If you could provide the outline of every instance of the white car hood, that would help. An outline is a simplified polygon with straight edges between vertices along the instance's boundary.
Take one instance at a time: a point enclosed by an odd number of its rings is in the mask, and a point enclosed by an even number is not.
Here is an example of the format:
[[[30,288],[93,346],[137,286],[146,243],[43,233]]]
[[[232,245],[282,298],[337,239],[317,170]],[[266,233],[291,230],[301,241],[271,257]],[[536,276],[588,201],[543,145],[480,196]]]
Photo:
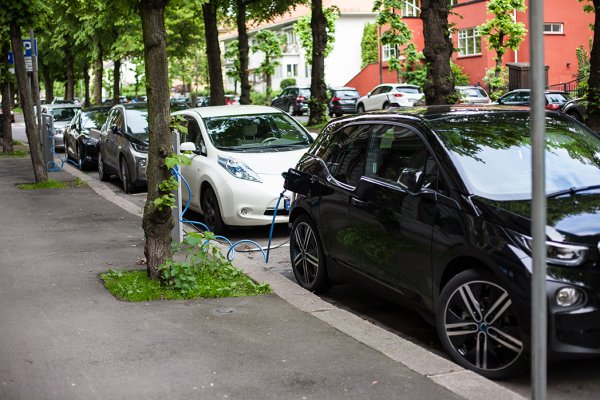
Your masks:
[[[295,167],[297,163],[303,154],[310,148],[306,147],[299,150],[289,151],[284,151],[257,153],[231,152],[218,152],[219,156],[226,157],[242,161],[258,174],[265,175],[279,175],[291,168]]]

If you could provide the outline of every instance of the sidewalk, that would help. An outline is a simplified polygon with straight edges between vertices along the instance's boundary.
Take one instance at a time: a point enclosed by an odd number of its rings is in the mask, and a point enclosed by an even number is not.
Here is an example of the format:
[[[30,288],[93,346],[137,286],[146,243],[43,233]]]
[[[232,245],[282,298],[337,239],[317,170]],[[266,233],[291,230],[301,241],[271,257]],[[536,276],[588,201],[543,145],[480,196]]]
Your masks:
[[[257,297],[128,303],[115,300],[104,288],[97,275],[111,268],[139,269],[138,260],[143,257],[144,240],[139,209],[99,183],[91,182],[90,187],[59,190],[20,191],[15,184],[33,181],[30,159],[0,159],[0,379],[0,399],[244,399],[519,399],[518,395],[334,306],[307,292],[280,275],[266,270],[261,259],[239,254],[233,262],[258,281],[270,283],[275,294]],[[86,175],[70,167],[51,175],[51,179],[72,180],[74,175],[87,179]]]

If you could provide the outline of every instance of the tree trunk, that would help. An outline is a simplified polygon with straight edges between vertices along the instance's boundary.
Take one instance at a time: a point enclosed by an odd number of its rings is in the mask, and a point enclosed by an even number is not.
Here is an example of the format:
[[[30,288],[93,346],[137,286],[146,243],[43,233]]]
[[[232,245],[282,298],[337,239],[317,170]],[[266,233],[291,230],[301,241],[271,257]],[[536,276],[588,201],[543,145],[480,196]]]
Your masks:
[[[588,84],[588,114],[586,124],[597,132],[600,132],[600,0],[593,0],[593,4],[595,12],[595,25],[592,49],[590,53],[590,68]]]
[[[86,61],[83,68],[84,90],[85,91],[84,96],[84,107],[90,107],[91,105],[90,92],[90,85],[89,66],[87,61]]]
[[[212,106],[225,104],[223,81],[223,77],[221,65],[221,56],[218,35],[218,27],[217,16],[218,0],[211,0],[202,5],[203,14],[205,26],[206,51],[209,76],[210,92],[210,105]]]
[[[118,60],[114,60],[113,81],[113,103],[117,105],[120,101],[120,87],[121,73],[120,75],[121,69],[121,59],[116,59]]]
[[[64,50],[65,55],[66,77],[66,81],[65,100],[70,101],[74,101],[74,88],[75,84],[74,73],[74,57],[69,43]]]
[[[251,88],[248,75],[249,55],[248,35],[246,25],[246,5],[245,0],[236,0],[237,12],[236,20],[237,24],[238,36],[239,64],[240,62],[240,87],[241,91],[239,103],[241,104],[251,104],[250,92]]]
[[[323,10],[322,0],[312,0],[311,27],[313,39],[312,60],[312,74],[310,109],[308,125],[315,125],[321,123],[325,118],[326,100],[326,86],[324,78],[324,62],[325,60],[324,53],[327,43],[327,22]]]
[[[5,81],[0,83],[1,87],[2,103],[2,117],[3,151],[5,153],[9,153],[14,150],[13,145],[11,117],[10,118],[11,109],[10,84],[7,78]],[[7,59],[10,47],[8,42],[3,42],[2,48],[0,52],[0,59],[5,60]]]
[[[423,52],[427,66],[427,80],[424,86],[425,99],[428,105],[433,105],[448,104],[450,95],[454,93],[454,78],[451,70],[450,61],[453,50],[453,47],[448,28],[448,22],[449,4],[448,0],[423,0],[421,3],[421,18],[423,22],[424,49]]]
[[[148,154],[147,180],[148,192],[142,223],[146,239],[145,248],[148,276],[153,279],[160,278],[159,266],[172,256],[171,247],[171,231],[174,226],[171,209],[167,207],[160,210],[154,205],[154,200],[166,194],[159,190],[159,183],[170,178],[170,172],[165,163],[165,158],[172,153],[172,144],[170,126],[170,114],[168,72],[166,45],[166,33],[164,17],[165,10],[168,0],[146,0],[139,3],[139,9],[142,22],[148,106],[149,149]]]
[[[24,56],[20,26],[14,20],[10,22],[10,31],[11,41],[15,62],[15,68],[20,96],[20,100],[23,111],[26,129],[26,133],[30,149],[30,154],[36,183],[43,182],[48,180],[47,170],[44,164],[42,154],[41,142],[35,121],[33,103],[26,70]]]
[[[99,48],[97,56],[94,62],[94,105],[102,105],[102,89],[103,69],[102,50],[103,49]]]
[[[44,67],[45,68],[41,69],[42,74],[42,78],[44,82],[45,98],[46,103],[51,103],[54,98],[54,93],[53,89],[54,81],[51,77],[50,71],[48,67],[44,66]]]

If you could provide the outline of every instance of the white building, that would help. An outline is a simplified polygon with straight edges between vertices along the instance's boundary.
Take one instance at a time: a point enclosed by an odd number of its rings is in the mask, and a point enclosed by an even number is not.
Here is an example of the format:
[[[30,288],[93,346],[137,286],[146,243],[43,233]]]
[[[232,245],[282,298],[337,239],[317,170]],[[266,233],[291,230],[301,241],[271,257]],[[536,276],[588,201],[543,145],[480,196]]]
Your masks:
[[[335,4],[340,10],[340,15],[336,21],[335,40],[333,49],[325,61],[325,81],[328,86],[342,86],[361,71],[361,43],[364,25],[375,22],[376,14],[372,12],[373,0],[324,0],[324,8]],[[311,80],[311,66],[306,60],[310,57],[301,46],[294,32],[293,27],[297,20],[304,15],[310,15],[310,7],[298,6],[295,10],[269,23],[262,24],[255,28],[249,29],[249,44],[251,49],[256,42],[255,35],[259,30],[269,29],[279,33],[285,34],[287,40],[282,57],[278,60],[280,64],[272,78],[272,90],[279,90],[282,78],[296,78],[297,85],[310,86]],[[255,91],[265,91],[266,87],[263,76],[256,75],[252,72],[259,66],[264,57],[262,52],[254,53],[250,50],[249,63],[250,84]],[[226,70],[232,66],[225,61],[224,69],[226,90],[239,90],[232,78],[226,76]],[[230,41],[237,39],[237,32],[229,32],[220,37],[222,52]]]

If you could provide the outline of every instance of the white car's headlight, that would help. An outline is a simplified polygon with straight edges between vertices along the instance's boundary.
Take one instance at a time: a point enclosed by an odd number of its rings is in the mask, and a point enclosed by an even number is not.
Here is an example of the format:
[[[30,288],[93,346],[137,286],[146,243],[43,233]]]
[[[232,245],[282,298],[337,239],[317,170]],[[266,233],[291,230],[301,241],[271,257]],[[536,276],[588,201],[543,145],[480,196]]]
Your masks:
[[[546,246],[547,250],[546,261],[550,264],[565,266],[577,266],[583,263],[585,259],[588,250],[587,246],[568,244],[551,241],[546,241]],[[532,248],[532,238],[527,236],[515,233],[525,249],[531,254]]]
[[[248,166],[244,163],[242,161],[227,157],[222,157],[218,156],[218,162],[225,170],[238,179],[242,179],[261,183],[263,182],[259,176]]]

